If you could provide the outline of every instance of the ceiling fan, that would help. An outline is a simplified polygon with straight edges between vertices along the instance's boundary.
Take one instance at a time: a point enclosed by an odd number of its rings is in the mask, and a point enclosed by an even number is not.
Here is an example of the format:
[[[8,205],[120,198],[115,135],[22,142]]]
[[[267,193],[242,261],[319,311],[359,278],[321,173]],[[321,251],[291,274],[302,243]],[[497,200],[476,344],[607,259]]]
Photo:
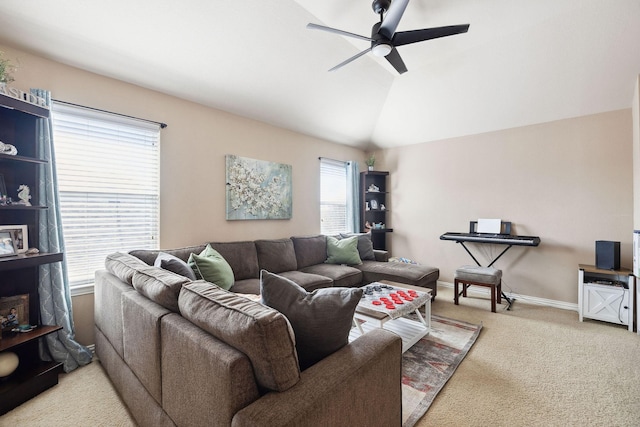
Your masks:
[[[439,27],[407,31],[396,32],[397,27],[410,0],[373,0],[372,7],[375,13],[380,15],[380,22],[375,23],[372,28],[371,37],[364,36],[317,24],[309,23],[306,28],[321,30],[372,42],[371,47],[347,59],[329,70],[334,71],[370,52],[379,57],[385,57],[398,73],[403,74],[407,69],[396,47],[437,38],[468,32],[470,24]]]

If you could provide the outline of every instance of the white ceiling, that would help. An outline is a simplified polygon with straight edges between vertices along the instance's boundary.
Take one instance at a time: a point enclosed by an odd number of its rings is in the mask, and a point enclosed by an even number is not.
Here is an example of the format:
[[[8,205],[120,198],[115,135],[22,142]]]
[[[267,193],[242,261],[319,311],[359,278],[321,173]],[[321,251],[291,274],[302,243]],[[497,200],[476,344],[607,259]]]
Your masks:
[[[399,146],[526,125],[631,107],[636,78],[640,73],[640,0],[411,0],[397,31],[470,23],[469,33],[398,47],[409,72],[399,76],[385,60],[368,54],[332,73],[326,70],[368,47],[368,42],[304,28],[309,21],[367,36],[378,18],[371,8],[371,0],[253,0],[233,1],[211,0],[120,0],[100,1],[74,0],[4,0],[0,2],[0,44],[14,46],[63,63],[320,138],[364,148]]]

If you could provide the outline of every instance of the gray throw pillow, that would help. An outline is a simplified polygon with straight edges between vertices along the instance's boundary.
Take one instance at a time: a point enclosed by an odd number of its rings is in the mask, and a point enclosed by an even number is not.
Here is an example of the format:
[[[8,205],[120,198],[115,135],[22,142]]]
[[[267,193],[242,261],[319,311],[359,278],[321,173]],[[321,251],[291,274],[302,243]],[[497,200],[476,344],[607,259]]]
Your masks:
[[[375,261],[376,260],[370,233],[351,233],[349,234],[341,234],[341,238],[346,238],[354,236],[357,236],[358,238],[357,248],[359,253],[360,258],[362,261],[369,260]]]
[[[318,289],[310,293],[292,281],[284,277],[262,270],[261,275],[261,291],[262,303],[277,310],[286,316],[294,330],[297,353],[301,371],[309,367],[348,344],[349,331],[353,325],[353,318],[356,307],[361,299],[363,292],[361,288],[341,288],[337,287]]]
[[[196,276],[193,270],[186,262],[175,256],[164,252],[160,252],[157,256],[153,265],[172,272],[188,278],[192,280],[196,280]]]

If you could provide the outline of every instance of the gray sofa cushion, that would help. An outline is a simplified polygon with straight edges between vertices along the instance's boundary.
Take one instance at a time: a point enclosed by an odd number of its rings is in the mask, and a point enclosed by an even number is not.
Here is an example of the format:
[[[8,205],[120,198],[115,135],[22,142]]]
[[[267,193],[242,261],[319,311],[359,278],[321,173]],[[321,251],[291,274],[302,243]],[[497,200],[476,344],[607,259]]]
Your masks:
[[[435,285],[439,275],[439,269],[432,267],[421,265],[391,262],[365,261],[361,265],[353,266],[363,272],[363,283],[367,284],[375,281],[386,280],[409,284],[416,286],[431,287],[426,285],[430,283],[434,286],[432,295],[435,296],[436,289]]]
[[[356,268],[344,265],[326,264],[317,264],[305,268],[300,271],[329,278],[333,281],[331,286],[340,287],[360,287],[362,280],[362,272]],[[282,276],[287,276],[287,274],[283,272]],[[303,287],[309,291],[304,285]],[[295,282],[296,280],[291,279]]]
[[[275,273],[297,270],[297,265],[296,256],[292,240],[288,239],[256,240],[255,243],[257,252],[259,268]]]
[[[370,233],[350,233],[346,234],[344,233],[340,235],[342,238],[346,238],[354,236],[357,236],[358,238],[357,248],[359,253],[360,258],[362,261],[369,260],[376,260]]]
[[[352,325],[355,309],[363,294],[363,290],[359,288],[334,288],[318,289],[313,292],[309,293],[292,281],[284,277],[261,270],[261,295],[263,303],[283,313],[291,323],[295,333],[296,347],[302,371],[348,344],[348,336]]]
[[[161,403],[162,399],[161,372],[161,347],[160,326],[161,318],[171,312],[146,298],[138,292],[127,292],[122,294],[123,332],[124,361],[156,402]]]
[[[182,316],[215,337],[244,353],[251,361],[259,385],[269,390],[282,391],[286,390],[298,382],[300,375],[295,347],[295,339],[289,323],[284,315],[271,308],[224,290],[212,284],[202,281],[197,281],[183,287],[178,300],[179,307]]]
[[[165,308],[174,312],[178,312],[178,296],[183,285],[192,281],[186,277],[158,267],[147,266],[137,271],[133,277],[133,287],[141,294]]]
[[[323,235],[316,235],[318,236],[298,237],[291,237],[291,241],[293,242],[297,264],[297,269],[301,270],[306,267],[324,263],[327,257],[327,238]]]
[[[211,247],[220,253],[232,268],[235,280],[254,279],[259,279],[259,271],[256,247],[253,241],[240,241],[236,242],[214,242],[210,243]]]
[[[136,257],[126,253],[117,252],[108,255],[105,260],[105,268],[121,280],[131,285],[134,274],[140,269],[143,268],[148,267],[148,265]]]
[[[321,275],[308,273],[300,271],[286,271],[279,274],[284,277],[285,277],[294,282],[309,292],[318,289],[325,288],[333,286],[333,281],[331,278]]]
[[[260,291],[260,283],[259,278],[251,278],[253,279],[236,280],[230,291],[235,293],[246,294],[254,294],[259,295]]]
[[[154,262],[154,267],[159,267],[172,272],[183,276],[188,278],[192,280],[197,280],[193,270],[186,262],[175,256],[164,252],[160,252],[157,256]]]
[[[198,254],[203,251],[206,245],[198,245],[196,246],[192,246],[180,248],[163,250],[164,251],[154,250],[135,250],[129,251],[129,255],[130,254],[140,259],[149,265],[154,265],[155,261],[157,257],[160,252],[164,252],[175,256],[183,261],[187,261],[191,253],[195,253]]]

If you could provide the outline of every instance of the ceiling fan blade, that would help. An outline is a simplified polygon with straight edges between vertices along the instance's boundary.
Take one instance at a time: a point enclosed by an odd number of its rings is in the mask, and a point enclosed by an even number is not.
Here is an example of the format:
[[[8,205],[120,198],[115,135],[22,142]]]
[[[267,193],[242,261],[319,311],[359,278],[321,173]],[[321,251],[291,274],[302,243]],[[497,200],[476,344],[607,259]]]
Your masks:
[[[355,60],[364,55],[372,50],[371,46],[370,48],[367,49],[351,57],[339,64],[327,71],[334,71]]]
[[[392,42],[394,46],[400,46],[432,39],[454,35],[467,32],[469,28],[470,24],[466,24],[460,25],[439,27],[424,29],[399,32],[394,35]]]
[[[396,70],[400,75],[408,71],[399,53],[395,47],[394,47],[390,53],[385,57],[388,61]]]
[[[378,33],[391,40],[393,36],[408,4],[410,0],[393,0],[389,8],[379,29]]]
[[[368,37],[352,33],[337,29],[312,23],[308,23],[306,27],[309,29],[315,29],[334,33],[339,34],[345,36],[357,38],[368,41],[374,41],[369,37]]]

